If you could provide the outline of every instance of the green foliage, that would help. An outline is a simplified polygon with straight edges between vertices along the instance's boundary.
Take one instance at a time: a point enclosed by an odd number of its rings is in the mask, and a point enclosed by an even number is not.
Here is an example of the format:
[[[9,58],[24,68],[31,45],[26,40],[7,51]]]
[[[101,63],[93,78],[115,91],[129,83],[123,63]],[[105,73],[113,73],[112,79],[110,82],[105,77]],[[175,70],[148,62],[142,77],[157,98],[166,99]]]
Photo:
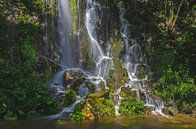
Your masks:
[[[154,89],[156,94],[163,97],[167,102],[172,102],[176,104],[180,111],[182,111],[188,113],[194,108],[194,106],[196,99],[196,89],[194,81],[194,79],[190,77],[188,73],[184,68],[180,69],[177,71],[175,71],[170,68],[166,69],[168,70],[165,70],[163,75],[160,79],[158,83],[155,85]]]
[[[75,112],[75,113],[71,115],[71,119],[76,121],[79,122],[80,122],[85,119],[84,115],[80,112]]]
[[[122,102],[121,106],[120,104],[119,112],[125,115],[136,114],[144,114],[144,103],[141,101],[138,100],[133,102],[129,101],[126,101]]]
[[[101,118],[112,116],[114,116],[114,103],[113,101],[109,99],[103,98],[90,97],[86,99],[84,107],[90,105],[91,107],[91,109],[96,118],[100,119]]]
[[[6,118],[3,118],[7,121],[13,121],[17,120],[17,118],[12,112],[8,111],[4,117]]]
[[[74,111],[75,112],[81,112],[84,107],[85,103],[85,99],[84,101],[82,101],[75,106]]]
[[[46,1],[42,0],[34,0],[28,1],[22,0],[21,2],[24,6],[24,8],[25,12],[29,14],[30,13],[34,15],[40,16],[42,14],[44,7],[45,9],[44,2]]]
[[[1,86],[0,89],[0,101],[1,107],[0,109],[1,119],[4,119],[9,120],[13,118],[19,118],[27,116],[29,112],[36,112],[36,114],[50,114],[56,112],[59,108],[50,98],[48,94],[48,87],[42,83],[40,79],[35,75],[33,75],[25,73],[26,70],[21,69],[17,70],[10,67],[9,68],[8,66],[9,70],[4,68],[5,69],[1,69],[1,74],[5,75],[4,80],[0,81]]]
[[[60,105],[52,100],[49,95],[48,87],[40,77],[40,76],[36,71],[36,64],[35,60],[37,53],[34,47],[36,44],[38,39],[43,37],[43,31],[41,20],[39,17],[42,13],[43,5],[44,5],[42,0],[22,1],[8,1],[10,0],[0,2],[0,6],[2,9],[0,13],[0,32],[2,35],[0,38],[0,101],[0,119],[7,120],[14,120],[33,115],[48,115],[59,111]]]
[[[110,88],[111,92],[115,90],[115,89],[120,87],[121,86],[125,84],[128,79],[127,71],[123,68],[121,62],[119,60],[115,60],[113,61],[115,70],[110,70],[109,75],[109,79],[108,77],[107,83]]]
[[[76,92],[70,89],[71,90],[69,90],[65,93],[64,100],[64,106],[68,106],[72,104],[76,101],[76,96],[77,96]]]
[[[74,34],[78,33],[77,32],[77,28],[78,30],[77,25],[78,24],[77,21],[78,17],[76,16],[78,16],[77,11],[78,11],[77,6],[77,1],[75,0],[71,0],[70,3],[70,10],[72,18],[72,29]]]
[[[163,97],[163,100],[167,102],[169,106],[170,105],[177,106],[181,112],[186,113],[190,113],[194,110],[195,106],[195,92],[196,94],[195,85],[195,53],[194,51],[196,47],[195,44],[195,32],[194,27],[195,23],[194,20],[193,9],[192,9],[194,5],[192,1],[171,1],[165,2],[161,1],[157,2],[149,1],[147,6],[151,6],[155,12],[160,12],[152,17],[151,16],[151,20],[154,21],[153,26],[150,27],[155,29],[151,33],[155,36],[151,36],[152,40],[151,41],[151,50],[149,54],[149,60],[151,68],[153,73],[153,77],[151,81],[155,83],[152,89],[156,95]],[[179,11],[179,14],[176,13]]]

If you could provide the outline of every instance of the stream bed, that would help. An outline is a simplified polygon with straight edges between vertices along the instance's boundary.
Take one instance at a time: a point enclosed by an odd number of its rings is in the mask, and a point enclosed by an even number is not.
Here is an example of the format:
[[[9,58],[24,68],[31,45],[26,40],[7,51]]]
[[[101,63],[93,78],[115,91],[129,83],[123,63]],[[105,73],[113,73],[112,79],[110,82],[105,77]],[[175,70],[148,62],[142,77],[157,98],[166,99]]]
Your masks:
[[[57,121],[39,120],[29,120],[13,122],[0,122],[0,129],[196,129],[196,119],[192,118],[180,117],[172,118],[154,117],[156,116],[150,117],[138,116],[136,117],[128,117],[118,118],[107,120],[103,120],[85,121],[78,123],[74,121],[61,120]]]

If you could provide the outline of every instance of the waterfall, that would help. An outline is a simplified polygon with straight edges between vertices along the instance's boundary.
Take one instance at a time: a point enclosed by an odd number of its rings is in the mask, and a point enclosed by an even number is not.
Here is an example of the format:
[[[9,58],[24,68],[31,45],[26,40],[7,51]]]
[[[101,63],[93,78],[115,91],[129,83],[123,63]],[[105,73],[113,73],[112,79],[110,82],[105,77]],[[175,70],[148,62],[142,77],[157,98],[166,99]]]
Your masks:
[[[80,70],[84,75],[86,80],[78,87],[78,93],[77,100],[71,105],[65,108],[59,113],[50,117],[53,119],[60,118],[66,114],[72,112],[76,104],[83,100],[90,91],[87,86],[85,82],[90,82],[94,84],[96,91],[100,89],[99,85],[102,81],[105,89],[109,89],[106,83],[110,69],[114,68],[113,67],[113,60],[111,56],[111,49],[109,41],[109,27],[107,15],[105,11],[108,8],[101,5],[95,0],[86,0],[86,8],[84,18],[84,24],[86,28],[88,39],[87,41],[91,51],[91,56],[94,63],[93,66],[93,70],[77,68],[79,65],[79,59],[77,55],[81,54],[79,47],[81,41],[80,36],[81,21],[80,14],[80,0],[77,0],[78,22],[77,44],[74,43],[72,35],[71,19],[68,0],[58,0],[58,41],[59,49],[61,53],[61,61],[59,65],[62,69],[54,75],[53,80],[53,85],[50,87],[53,88],[57,91],[57,95],[62,93],[64,94],[66,93],[64,83],[65,78],[65,74],[68,70],[72,71],[76,70]],[[119,107],[123,99],[120,95],[122,87],[130,88],[136,92],[136,96],[139,101],[140,99],[140,93],[143,92],[146,98],[145,102],[145,106],[149,107],[153,109],[152,114],[158,114],[163,115],[162,110],[164,106],[163,102],[159,99],[155,99],[149,94],[148,87],[148,79],[149,67],[147,63],[147,59],[143,53],[140,45],[135,38],[129,35],[130,27],[129,23],[124,17],[124,10],[121,10],[120,21],[120,32],[123,39],[124,45],[124,53],[122,57],[122,63],[123,67],[127,70],[129,81],[123,86],[117,89],[115,93],[113,93],[116,103],[114,107],[116,115],[120,115],[119,111]],[[101,34],[104,29],[105,37]],[[102,22],[103,20],[105,23],[105,29]]]
[[[98,22],[99,24],[97,11],[101,10],[101,5],[100,5],[94,1],[90,0],[87,0],[87,4],[85,18],[85,26],[87,30],[89,41],[89,45],[91,49],[92,58],[95,64],[93,73],[89,72],[90,71],[85,71],[79,68],[79,69],[86,77],[86,81],[79,86],[77,100],[71,105],[62,109],[63,110],[59,113],[48,117],[46,118],[53,119],[58,119],[73,111],[74,107],[81,101],[85,98],[89,91],[88,87],[86,86],[86,82],[90,82],[94,84],[95,84],[97,91],[99,88],[98,86],[100,82],[104,82],[105,89],[108,89],[106,82],[106,81],[109,71],[112,67],[113,62],[109,52],[110,46],[108,41],[107,39],[106,44],[107,48],[103,49],[98,40],[99,33],[96,31]],[[74,48],[74,45],[71,36],[71,18],[69,10],[69,4],[68,0],[59,0],[58,5],[58,28],[59,36],[58,34],[59,42],[59,47],[61,54],[61,61],[60,65],[62,70],[58,72],[54,75],[52,88],[53,88],[58,91],[57,92],[57,96],[59,93],[66,93],[64,83],[64,75],[66,71],[71,70],[75,70],[75,67],[78,67],[75,50],[79,52],[77,48]],[[77,36],[78,40],[78,44],[80,44],[80,0],[77,0],[78,22],[78,32]],[[107,37],[109,37],[108,35],[107,33]],[[105,29],[108,30],[108,28]]]
[[[120,116],[119,109],[120,104],[121,105],[123,99],[125,99],[121,97],[120,94],[120,93],[122,89],[122,87],[125,87],[123,86],[122,86],[118,88],[114,94],[116,97],[116,101],[115,99],[116,103],[114,107],[115,111],[115,115],[118,116]]]
[[[121,37],[123,38],[124,46],[124,53],[122,57],[122,64],[123,66],[127,71],[129,79],[129,81],[126,85],[125,87],[128,87],[135,91],[137,96],[136,96],[139,101],[140,99],[140,92],[144,92],[146,99],[145,106],[150,107],[152,108],[152,112],[153,114],[157,114],[165,116],[162,112],[162,110],[164,107],[164,105],[162,101],[158,99],[152,98],[150,94],[147,94],[148,90],[148,79],[149,67],[147,64],[147,60],[143,53],[140,45],[134,37],[132,37],[129,35],[129,31],[132,31],[128,28],[130,27],[129,23],[124,17],[124,11],[121,3],[120,5],[121,9],[120,10],[120,22],[121,28],[120,26]]]
[[[78,50],[78,54],[79,58],[78,62],[79,60],[78,64],[80,68],[81,66],[81,59],[80,61],[81,53],[80,49],[81,45],[81,36],[80,38],[81,34],[80,35],[81,31],[80,28],[81,30],[81,17],[80,12],[81,14],[80,4],[80,0],[77,0],[77,4],[76,2],[77,6],[76,4],[77,8],[77,23],[78,21],[77,26],[77,42],[79,47]]]
[[[60,112],[57,114],[45,117],[44,118],[44,119],[53,120],[62,118],[72,112],[73,112],[73,110],[77,104],[81,102],[83,100],[84,100],[85,97],[83,97],[77,96],[76,101],[74,103],[69,106],[62,109],[61,112]]]
[[[58,0],[58,22],[58,47],[61,54],[61,57],[60,64],[58,63],[61,68],[60,71],[55,74],[52,81],[52,88],[56,90],[57,92],[57,94],[65,91],[64,80],[64,76],[66,71],[78,67],[78,60],[79,60],[77,56],[78,48],[77,43],[76,45],[72,37],[71,18],[69,6],[69,0]]]
[[[95,68],[93,73],[92,76],[89,76],[89,80],[93,83],[97,85],[101,82],[104,82],[105,88],[105,89],[109,89],[108,88],[106,84],[106,81],[109,71],[112,67],[113,61],[112,63],[112,59],[109,55],[108,48],[105,49],[105,52],[101,45],[100,44],[98,40],[99,32],[97,32],[97,25],[100,24],[98,20],[101,19],[98,14],[98,11],[102,10],[103,7],[98,3],[94,0],[87,0],[86,10],[85,19],[85,24],[87,31],[89,39],[89,45],[91,49],[91,52],[93,60],[95,64]],[[108,43],[107,41],[106,44]]]
[[[58,3],[58,38],[59,46],[61,54],[61,63],[65,65],[68,68],[74,68],[78,66],[77,62],[76,51],[74,50],[77,50],[76,45],[75,45],[73,40],[72,39],[71,21],[71,17],[69,7],[69,1],[67,0],[59,0]]]

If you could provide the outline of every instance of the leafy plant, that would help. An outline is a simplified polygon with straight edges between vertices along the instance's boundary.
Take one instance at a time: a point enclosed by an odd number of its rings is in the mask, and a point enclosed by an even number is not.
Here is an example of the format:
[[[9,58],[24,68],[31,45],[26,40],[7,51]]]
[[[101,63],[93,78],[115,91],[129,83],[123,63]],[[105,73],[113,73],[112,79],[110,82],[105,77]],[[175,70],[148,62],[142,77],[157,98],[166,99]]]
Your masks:
[[[81,112],[75,112],[75,113],[71,115],[71,119],[76,121],[79,122],[80,122],[85,119],[84,114],[83,116]]]
[[[166,71],[165,69],[163,76],[160,78],[159,83],[156,84],[154,88],[155,92],[156,93],[160,96],[161,96],[168,102],[173,101],[173,103],[175,103],[181,111],[186,112],[190,112],[193,108],[192,104],[193,105],[196,100],[196,89],[194,81],[194,79],[189,76],[187,71],[183,69],[181,69],[177,71],[175,71],[170,68],[169,67]]]
[[[64,106],[69,106],[70,105],[76,101],[76,96],[77,96],[76,92],[70,89],[71,90],[67,91],[64,97]]]
[[[126,101],[122,102],[122,104],[119,109],[120,113],[125,114],[123,115],[134,114],[144,114],[144,103],[141,101],[138,100],[134,102]]]

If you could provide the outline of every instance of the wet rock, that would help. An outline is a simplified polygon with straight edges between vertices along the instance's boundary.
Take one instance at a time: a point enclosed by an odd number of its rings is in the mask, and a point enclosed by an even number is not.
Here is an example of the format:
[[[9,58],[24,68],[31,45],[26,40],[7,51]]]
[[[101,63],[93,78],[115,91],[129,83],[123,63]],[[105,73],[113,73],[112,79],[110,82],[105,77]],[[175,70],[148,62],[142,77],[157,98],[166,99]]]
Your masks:
[[[191,116],[194,118],[196,118],[196,107],[192,112]]]
[[[113,103],[118,103],[119,99],[120,101],[120,96],[119,95],[115,93],[111,93],[109,96],[109,98],[113,100],[115,102]]]
[[[123,85],[127,82],[128,78],[128,75],[126,69],[122,67],[122,65],[120,61],[116,60],[112,61],[114,62],[114,65],[115,71],[112,71],[111,76],[110,76],[113,80],[115,85],[119,86],[116,88],[118,88],[122,85]]]
[[[122,87],[122,90],[120,90],[128,96],[133,96],[134,95],[134,91],[132,91],[132,89],[126,87]]]
[[[82,73],[80,69],[69,69],[71,70],[66,70],[64,74],[64,84],[67,89],[71,88],[72,89],[76,91],[78,90],[80,85],[84,82],[85,78],[84,74]]]
[[[145,114],[148,115],[152,115],[152,108],[150,107],[145,107]]]
[[[177,108],[178,107],[172,106],[165,108],[165,111],[163,111],[170,115],[175,115],[179,114],[179,112]]]
[[[81,84],[79,87],[78,94],[81,98],[82,97],[86,96],[89,92],[89,90],[85,83]]]
[[[91,97],[103,97],[105,94],[105,92],[101,90],[102,91],[100,91],[90,94]]]
[[[98,86],[97,86],[90,82],[85,82],[87,87],[88,87],[88,88],[90,92],[91,93],[95,92]]]

